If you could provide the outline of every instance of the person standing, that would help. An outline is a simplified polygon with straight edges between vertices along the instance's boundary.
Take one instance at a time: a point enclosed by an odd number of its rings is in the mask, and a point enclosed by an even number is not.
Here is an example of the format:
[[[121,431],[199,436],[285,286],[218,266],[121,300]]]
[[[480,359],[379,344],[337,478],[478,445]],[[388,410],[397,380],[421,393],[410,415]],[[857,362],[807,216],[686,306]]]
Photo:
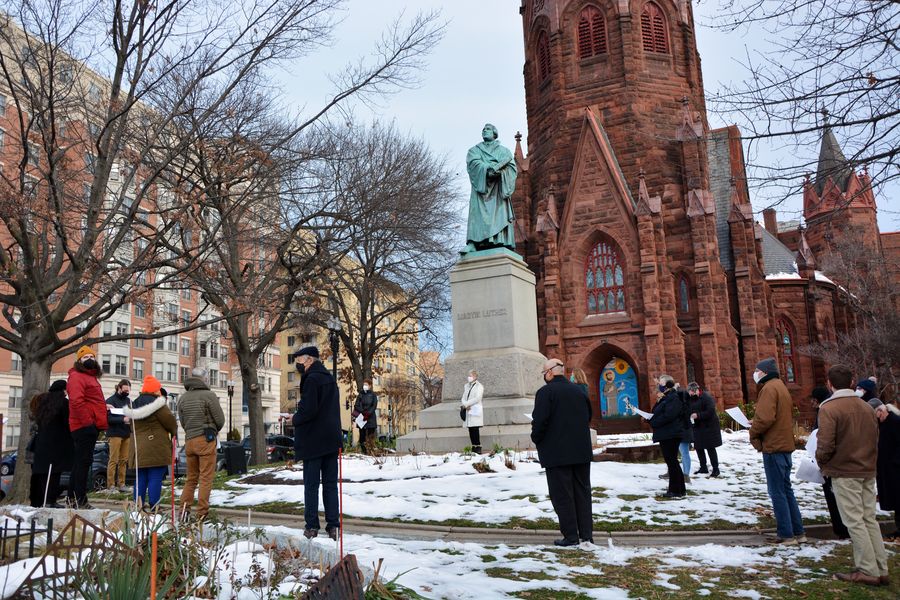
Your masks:
[[[767,358],[758,363],[752,377],[757,385],[757,402],[749,434],[750,442],[755,449],[763,454],[763,464],[766,477],[768,493],[772,502],[777,528],[776,535],[768,537],[770,541],[777,544],[795,545],[806,540],[801,514],[791,484],[792,454],[795,449],[793,430],[793,402],[785,384],[781,381],[775,358]]]
[[[204,368],[193,368],[191,376],[184,380],[185,393],[180,396],[177,409],[179,420],[185,432],[186,479],[180,498],[180,507],[182,518],[186,519],[191,513],[195,493],[199,483],[197,518],[204,519],[208,515],[210,495],[215,474],[217,457],[216,452],[218,434],[225,425],[225,416],[218,398],[209,388],[206,382],[207,373]]]
[[[654,416],[648,421],[653,431],[653,441],[659,443],[668,471],[668,487],[663,496],[667,498],[683,497],[686,493],[684,474],[678,460],[678,449],[685,435],[685,416],[687,412],[680,392],[676,389],[674,380],[671,376],[663,374],[658,377],[657,381],[658,389],[661,395],[652,411]]]
[[[824,482],[822,486],[834,534],[839,539],[849,539],[849,532],[843,523],[834,494],[832,484],[832,478],[823,476]],[[811,396],[816,406],[816,416],[813,430],[818,430],[818,412],[820,406],[831,394],[827,388],[822,386],[812,389]]]
[[[690,398],[688,394],[676,384],[676,389],[682,404],[682,415],[683,433],[681,441],[679,445],[679,452],[684,480],[686,484],[691,483],[691,457],[690,450],[691,444],[694,440],[694,434],[693,425],[691,417]]]
[[[361,414],[365,423],[360,430],[359,444],[361,451],[365,454],[370,454],[374,446],[375,442],[374,436],[377,430],[377,406],[378,400],[377,396],[372,389],[372,384],[371,380],[364,380],[362,390],[358,395],[354,405],[354,410],[352,416],[354,419]]]
[[[167,405],[159,380],[152,376],[145,376],[139,395],[125,412],[134,425],[134,443],[130,445],[130,463],[136,470],[136,480],[134,488],[134,498],[137,505],[139,500],[144,510],[153,510],[157,505],[161,496],[162,482],[172,461],[172,439],[177,433],[177,421]]]
[[[92,508],[88,500],[87,491],[95,444],[101,431],[107,429],[108,424],[106,403],[99,380],[101,370],[93,351],[89,346],[82,346],[76,353],[76,361],[68,373],[67,390],[69,398],[69,426],[74,446],[73,459],[70,477],[69,502],[76,508]]]
[[[879,435],[876,479],[879,504],[883,511],[894,511],[894,520],[895,528],[894,532],[884,536],[884,541],[890,543],[900,543],[900,410],[894,403],[888,403],[876,409],[876,415],[879,421]]]
[[[876,487],[877,451],[879,430],[878,421],[872,408],[858,398],[854,390],[852,373],[848,367],[836,364],[828,372],[828,388],[832,393],[819,408],[816,459],[822,474],[831,478],[834,492],[843,521],[849,531],[853,549],[854,572],[835,575],[838,580],[871,585],[889,584],[887,557],[876,516]]]
[[[857,381],[855,393],[871,406],[874,410],[878,408],[884,404],[877,396],[877,383],[869,378]]]
[[[592,410],[589,398],[579,387],[566,379],[564,365],[559,359],[550,359],[544,363],[542,375],[545,383],[536,393],[533,415],[531,438],[537,448],[540,464],[545,469],[550,499],[559,521],[559,526],[563,537],[553,542],[558,546],[573,546],[583,542],[593,543],[590,469],[593,456],[590,431]]]
[[[116,385],[115,393],[105,400],[108,407],[108,427],[106,434],[109,450],[109,456],[107,470],[107,488],[111,490],[117,489],[121,492],[129,491],[125,484],[125,477],[128,459],[128,444],[131,432],[130,419],[124,415],[124,408],[129,405],[130,383],[129,379],[123,379]]]
[[[586,375],[583,369],[579,368],[573,368],[571,374],[570,381],[576,385],[589,397],[589,386]]]
[[[463,419],[463,426],[468,430],[472,452],[476,454],[480,454],[482,450],[480,435],[480,429],[483,425],[483,395],[484,389],[482,384],[478,380],[478,372],[472,369],[467,376],[467,382],[464,388],[460,404],[461,409],[465,409],[465,419]]]
[[[712,479],[720,476],[718,457],[716,448],[720,447],[722,443],[720,424],[716,408],[716,401],[709,393],[701,389],[700,385],[695,382],[690,382],[687,388],[689,397],[691,401],[691,418],[693,422],[694,444],[700,465],[695,474],[709,474]],[[709,457],[709,463],[712,468],[712,472],[708,472],[707,461],[707,453]]]
[[[30,502],[32,507],[62,508],[56,503],[59,496],[59,484],[61,472],[71,470],[74,447],[69,427],[69,411],[65,380],[57,380],[49,387],[49,392],[36,396],[31,403],[31,416],[37,428],[34,440],[34,456],[30,486]]]
[[[319,360],[318,348],[310,346],[300,349],[295,356],[295,366],[301,377],[300,387],[301,397],[293,417],[295,454],[297,460],[303,460],[305,536],[310,539],[316,537],[320,528],[318,510],[320,480],[326,520],[326,532],[332,540],[337,540],[340,520],[337,483],[338,479],[338,455],[343,439],[340,420],[340,400],[337,385],[333,377]]]

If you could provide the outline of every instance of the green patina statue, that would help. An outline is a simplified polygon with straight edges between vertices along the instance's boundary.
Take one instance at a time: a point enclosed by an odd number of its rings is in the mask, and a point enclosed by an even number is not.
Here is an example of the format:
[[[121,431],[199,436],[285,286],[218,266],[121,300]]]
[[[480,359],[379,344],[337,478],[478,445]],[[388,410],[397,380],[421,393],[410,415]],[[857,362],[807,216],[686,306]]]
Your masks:
[[[470,149],[467,154],[467,169],[472,188],[470,198],[467,234],[467,245],[463,253],[499,247],[515,250],[514,227],[514,215],[511,204],[510,198],[515,188],[517,169],[514,157],[510,150],[499,143],[497,128],[491,124],[485,124],[482,133],[483,141]]]

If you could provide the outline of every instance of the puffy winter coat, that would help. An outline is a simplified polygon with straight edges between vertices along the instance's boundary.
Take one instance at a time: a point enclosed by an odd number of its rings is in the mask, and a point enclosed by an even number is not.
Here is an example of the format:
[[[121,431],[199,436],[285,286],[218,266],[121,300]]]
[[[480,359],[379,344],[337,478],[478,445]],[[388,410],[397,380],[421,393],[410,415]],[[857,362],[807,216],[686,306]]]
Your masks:
[[[107,437],[129,437],[131,433],[131,425],[124,422],[124,415],[114,414],[109,412],[107,417],[108,419],[108,428],[106,433]],[[110,408],[121,409],[128,406],[129,402],[128,396],[122,394],[116,393],[106,399],[106,403]]]
[[[463,427],[467,428],[472,427],[479,427],[483,426],[483,398],[484,386],[476,380],[470,383],[466,383],[461,399],[460,406],[466,408],[466,418],[463,422]]]
[[[136,462],[139,468],[171,465],[172,459],[172,437],[177,434],[177,423],[174,416],[167,406],[165,398],[148,394],[141,394],[133,403],[131,408],[126,408],[125,413],[131,420],[133,426],[134,438],[133,442],[129,444],[129,466],[134,467]],[[137,447],[135,458],[135,443]]]
[[[590,463],[593,455],[590,428],[592,409],[588,396],[577,386],[558,374],[549,382],[538,390],[535,396],[531,437],[537,448],[540,464],[545,468]]]
[[[362,414],[363,418],[366,422],[365,429],[377,429],[377,408],[378,400],[377,396],[372,390],[359,393],[354,405],[354,412],[358,414]]]
[[[695,447],[704,449],[716,448],[722,445],[721,430],[716,408],[716,402],[710,394],[704,391],[699,396],[691,397],[691,412],[698,415],[693,424]]]
[[[768,375],[758,382],[757,399],[754,416],[749,433],[750,443],[759,451],[766,453],[774,453],[793,452],[795,448],[793,432],[793,401],[785,385],[777,375]]]
[[[48,473],[52,467],[53,473],[60,473],[71,469],[74,453],[74,446],[69,427],[69,411],[68,402],[65,397],[65,392],[55,392],[48,392],[42,401],[53,405],[55,410],[46,415],[44,422],[36,422],[37,428],[34,450],[34,461],[32,467],[32,473]]]
[[[182,427],[185,432],[185,440],[189,440],[197,437],[204,436],[204,429],[211,428],[220,431],[225,423],[225,417],[217,395],[209,389],[206,383],[201,378],[193,377],[187,377],[184,382],[186,391],[179,399],[177,410]]]
[[[294,442],[296,460],[305,460],[336,453],[343,445],[343,434],[341,429],[339,392],[334,379],[321,362],[317,361],[301,376],[301,397],[297,410],[292,419],[294,427]]]
[[[657,442],[675,439],[682,441],[685,437],[685,425],[684,414],[686,410],[680,391],[670,387],[653,407],[653,417],[648,421],[653,431],[653,441]]]
[[[879,426],[880,432],[879,436],[877,466],[877,484],[879,504],[882,510],[889,511],[895,511],[900,510],[900,409],[895,405],[889,403],[885,405],[889,412],[888,416]]]
[[[66,390],[69,397],[69,423],[70,431],[75,431],[86,427],[93,426],[100,430],[106,430],[108,426],[106,401],[100,384],[98,380],[99,371],[90,371],[84,368],[80,363],[76,363],[75,367],[69,370]]]

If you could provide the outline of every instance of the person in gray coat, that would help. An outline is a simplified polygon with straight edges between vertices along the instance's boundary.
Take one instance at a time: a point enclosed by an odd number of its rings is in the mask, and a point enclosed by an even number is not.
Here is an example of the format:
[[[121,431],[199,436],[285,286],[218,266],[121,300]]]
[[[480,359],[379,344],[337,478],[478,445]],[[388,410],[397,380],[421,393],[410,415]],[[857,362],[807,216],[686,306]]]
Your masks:
[[[186,481],[180,499],[182,519],[191,514],[195,491],[199,483],[197,517],[201,519],[207,516],[209,509],[209,500],[216,467],[216,453],[218,433],[225,425],[225,418],[218,396],[210,390],[206,382],[206,371],[200,367],[192,370],[192,376],[185,379],[184,383],[186,392],[180,396],[177,411],[181,425],[185,431],[185,453],[187,465]]]

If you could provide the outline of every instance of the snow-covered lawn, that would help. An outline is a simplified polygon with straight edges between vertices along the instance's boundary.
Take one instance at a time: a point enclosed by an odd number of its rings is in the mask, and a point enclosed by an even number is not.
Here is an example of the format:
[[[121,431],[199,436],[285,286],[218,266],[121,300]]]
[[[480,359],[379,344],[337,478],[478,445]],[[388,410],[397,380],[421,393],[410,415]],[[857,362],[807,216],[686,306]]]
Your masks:
[[[614,599],[637,598],[694,598],[708,596],[719,598],[839,598],[851,589],[867,598],[893,598],[894,589],[885,588],[871,595],[857,586],[832,581],[833,572],[851,570],[850,542],[829,542],[793,547],[740,547],[709,544],[692,547],[632,548],[587,545],[574,549],[539,546],[510,546],[436,541],[404,541],[360,535],[344,535],[345,552],[356,554],[359,564],[372,567],[382,557],[387,581],[398,576],[397,582],[427,598],[445,599],[556,598],[591,598]],[[333,543],[316,538],[314,544],[334,547]],[[896,554],[891,550],[891,567],[896,570]],[[275,531],[290,532],[289,528],[275,527]]]
[[[512,453],[514,470],[504,464],[507,457],[501,454],[486,459],[494,473],[478,473],[473,467],[476,458],[462,454],[373,457],[350,455],[343,459],[343,506],[345,515],[364,518],[499,525],[539,524],[552,527],[556,519],[548,496],[545,476],[533,452]],[[749,444],[746,432],[724,434],[724,444],[719,450],[722,477],[714,480],[699,474],[688,487],[688,497],[666,501],[655,497],[665,491],[666,482],[657,477],[666,469],[663,463],[637,464],[601,461],[592,465],[593,511],[598,527],[612,529],[726,527],[770,525],[771,508],[767,495],[761,457]],[[262,469],[248,478],[229,481],[225,490],[213,490],[212,504],[227,507],[288,505],[303,506],[302,468],[297,466]],[[809,521],[828,517],[820,485],[796,481],[794,487],[804,518]],[[601,437],[601,445],[650,443],[647,435]],[[799,450],[794,457],[795,467],[804,452]],[[692,452],[693,470],[697,468],[696,454]]]

